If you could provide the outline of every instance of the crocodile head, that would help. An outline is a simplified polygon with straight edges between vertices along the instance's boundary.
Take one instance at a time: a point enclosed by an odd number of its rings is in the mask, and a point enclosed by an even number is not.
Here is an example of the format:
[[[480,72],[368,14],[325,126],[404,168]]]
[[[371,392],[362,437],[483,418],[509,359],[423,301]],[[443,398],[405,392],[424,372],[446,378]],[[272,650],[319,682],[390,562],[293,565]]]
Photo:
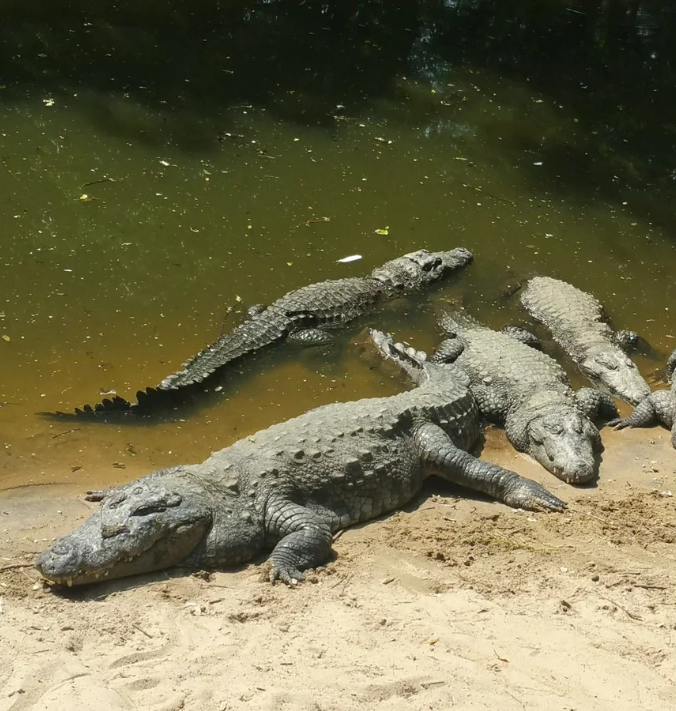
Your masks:
[[[415,289],[440,280],[450,272],[468,265],[473,259],[472,253],[463,248],[457,248],[449,251],[431,252],[424,250],[419,250],[390,261],[372,272],[372,277],[386,285],[395,289],[408,290]]]
[[[580,369],[586,377],[610,394],[635,405],[641,401],[650,394],[650,388],[643,378],[634,362],[619,349],[605,346],[598,346],[588,350],[584,359],[579,362]]]
[[[206,484],[180,467],[159,471],[106,493],[99,508],[74,532],[62,538],[37,558],[36,566],[43,576],[57,584],[80,585],[154,571],[181,564],[192,567],[217,563],[226,565],[239,563],[255,554],[257,547],[252,545],[261,535],[249,514],[239,515],[235,494],[212,491],[213,485]]]
[[[597,461],[596,452],[600,446],[600,438],[598,430],[589,419],[579,414],[576,410],[566,408],[536,416],[529,421],[525,434],[528,441],[524,449],[546,469],[559,478],[571,484],[580,484],[590,481],[597,472]]]

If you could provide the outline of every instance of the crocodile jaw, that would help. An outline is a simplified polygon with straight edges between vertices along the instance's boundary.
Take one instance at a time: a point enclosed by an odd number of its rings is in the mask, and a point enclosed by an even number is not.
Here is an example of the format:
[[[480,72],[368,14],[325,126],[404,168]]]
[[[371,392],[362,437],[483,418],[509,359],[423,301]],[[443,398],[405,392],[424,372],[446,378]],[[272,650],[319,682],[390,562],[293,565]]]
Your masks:
[[[109,538],[102,536],[101,514],[97,511],[79,528],[71,534],[60,539],[36,559],[35,565],[44,577],[58,585],[82,585],[155,571],[177,565],[192,553],[208,532],[208,521],[199,521],[176,527],[170,531],[162,531],[160,536],[134,540],[123,534]]]

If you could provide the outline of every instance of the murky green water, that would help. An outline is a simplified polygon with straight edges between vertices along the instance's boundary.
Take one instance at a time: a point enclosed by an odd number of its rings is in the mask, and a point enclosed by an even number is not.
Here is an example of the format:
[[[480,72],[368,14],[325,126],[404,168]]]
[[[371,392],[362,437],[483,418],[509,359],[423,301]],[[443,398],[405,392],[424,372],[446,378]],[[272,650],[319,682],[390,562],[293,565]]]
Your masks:
[[[2,40],[0,91],[0,404],[0,487],[78,481],[88,485],[129,478],[159,466],[197,460],[251,432],[325,402],[391,393],[401,386],[359,360],[356,348],[265,354],[179,420],[109,424],[45,420],[34,413],[93,403],[111,389],[125,397],[158,382],[219,333],[226,308],[270,302],[292,288],[323,279],[364,274],[376,265],[413,249],[470,248],[477,259],[465,274],[421,297],[393,303],[368,321],[428,349],[435,343],[434,310],[449,301],[462,302],[482,319],[501,326],[520,312],[500,296],[509,285],[532,274],[552,274],[597,294],[618,326],[638,329],[659,351],[672,351],[676,329],[673,301],[676,255],[674,130],[660,113],[671,93],[670,20],[650,36],[651,13],[635,19],[630,72],[612,54],[613,28],[626,26],[606,9],[593,22],[560,9],[538,18],[529,4],[467,3],[414,3],[402,9],[379,3],[351,3],[340,7],[258,2],[205,8],[196,3],[139,9],[122,4],[97,16],[86,6],[57,17],[40,5],[42,20],[9,2]],[[612,85],[583,65],[581,47],[608,69]],[[660,71],[636,65],[655,51]],[[361,253],[361,261],[340,265],[338,258]],[[641,358],[643,372],[650,375],[658,364]],[[588,12],[593,3],[577,3],[574,12]]]

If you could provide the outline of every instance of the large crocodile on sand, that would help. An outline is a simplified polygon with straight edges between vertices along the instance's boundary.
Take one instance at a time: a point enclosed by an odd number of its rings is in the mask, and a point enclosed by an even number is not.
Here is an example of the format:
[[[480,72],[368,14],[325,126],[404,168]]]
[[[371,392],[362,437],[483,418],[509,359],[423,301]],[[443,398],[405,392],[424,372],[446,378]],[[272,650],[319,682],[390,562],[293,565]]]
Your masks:
[[[452,272],[469,264],[474,256],[465,248],[457,248],[449,251],[431,252],[423,249],[396,258],[375,269],[367,276],[329,280],[309,285],[287,293],[268,307],[257,307],[251,310],[247,320],[206,347],[183,364],[183,369],[164,378],[158,386],[137,392],[137,402],[132,403],[118,396],[104,399],[93,407],[89,405],[75,409],[75,415],[92,415],[116,412],[146,415],[160,403],[176,401],[167,397],[167,392],[188,388],[203,381],[218,369],[245,356],[253,354],[272,344],[290,341],[308,345],[325,343],[332,338],[327,330],[338,328],[372,309],[380,302],[400,294],[420,289],[440,280]]]
[[[614,396],[636,405],[650,393],[650,389],[634,362],[625,353],[628,343],[638,340],[638,336],[632,332],[626,331],[614,332],[608,323],[602,305],[592,296],[565,282],[548,277],[537,277],[530,280],[521,295],[521,301],[528,312],[551,331],[554,338],[573,359],[583,374],[597,386]]]
[[[666,371],[667,377],[671,384],[671,389],[654,391],[638,404],[630,416],[607,423],[617,429],[622,429],[628,427],[648,427],[660,423],[670,429],[672,446],[676,449],[676,381],[673,374],[676,369],[676,349],[667,361]]]
[[[554,359],[524,343],[529,335],[521,329],[509,328],[502,332],[495,331],[481,324],[468,315],[460,313],[443,315],[440,325],[450,338],[442,342],[432,358],[433,362],[453,362],[470,378],[470,389],[483,416],[505,428],[508,439],[517,450],[529,454],[546,469],[568,483],[583,483],[593,478],[598,473],[598,454],[601,449],[600,434],[590,418],[598,416],[617,417],[617,410],[610,396],[590,388],[582,388],[574,393],[564,371]]]
[[[510,506],[534,510],[561,511],[566,505],[538,484],[498,466],[478,460],[466,451],[480,435],[479,414],[465,376],[453,366],[426,363],[424,354],[393,344],[391,338],[374,331],[371,337],[382,355],[408,374],[418,387],[394,396],[326,405],[271,427],[215,453],[201,464],[162,469],[119,488],[92,494],[91,500],[101,500],[101,506],[75,532],[61,539],[37,558],[36,566],[46,578],[60,584],[89,584],[101,578],[117,578],[177,566],[192,568],[232,566],[250,560],[264,548],[273,546],[271,580],[300,581],[304,570],[324,563],[329,556],[334,531],[367,520],[404,505],[418,492],[425,477],[434,473],[455,483],[480,491]]]

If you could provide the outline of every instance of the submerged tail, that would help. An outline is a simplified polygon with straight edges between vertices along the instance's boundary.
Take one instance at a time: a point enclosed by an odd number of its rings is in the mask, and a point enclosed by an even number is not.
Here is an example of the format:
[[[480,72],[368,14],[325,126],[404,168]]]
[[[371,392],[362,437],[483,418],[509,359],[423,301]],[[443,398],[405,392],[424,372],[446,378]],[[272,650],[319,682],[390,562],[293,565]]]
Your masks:
[[[164,378],[157,388],[161,390],[176,390],[201,382],[221,367],[247,354],[261,349],[288,335],[289,325],[288,319],[269,308],[261,314],[247,321],[208,346],[184,363],[183,369]]]
[[[132,403],[118,396],[105,399],[93,406],[89,405],[74,409],[73,413],[65,413],[60,411],[37,413],[48,416],[63,416],[94,417],[110,414],[147,416],[159,408],[175,406],[181,399],[177,391],[185,391],[200,383],[221,367],[243,356],[259,350],[285,337],[288,333],[290,323],[283,314],[278,313],[271,307],[264,312],[255,316],[221,337],[184,363],[183,369],[168,376],[156,387],[138,391],[136,395],[137,401]]]

